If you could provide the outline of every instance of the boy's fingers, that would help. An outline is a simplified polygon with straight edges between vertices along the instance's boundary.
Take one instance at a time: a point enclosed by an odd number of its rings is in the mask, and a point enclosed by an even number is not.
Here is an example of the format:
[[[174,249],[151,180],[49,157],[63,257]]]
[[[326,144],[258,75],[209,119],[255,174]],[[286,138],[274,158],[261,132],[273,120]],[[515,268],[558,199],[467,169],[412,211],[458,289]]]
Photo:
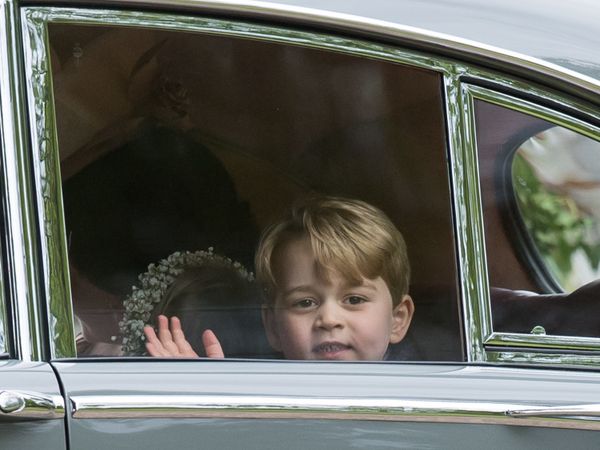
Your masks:
[[[224,358],[224,354],[220,343],[218,339],[214,333],[210,330],[205,330],[202,335],[202,340],[204,348],[205,348],[206,356],[210,358]]]

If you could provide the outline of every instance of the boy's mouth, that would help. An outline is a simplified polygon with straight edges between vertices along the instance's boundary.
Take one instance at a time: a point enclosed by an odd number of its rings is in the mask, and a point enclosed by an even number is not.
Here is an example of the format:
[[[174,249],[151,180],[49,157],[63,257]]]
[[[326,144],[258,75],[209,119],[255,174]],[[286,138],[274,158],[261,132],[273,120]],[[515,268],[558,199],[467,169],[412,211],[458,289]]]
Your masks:
[[[313,347],[313,352],[326,359],[333,358],[343,352],[351,349],[351,347],[347,345],[337,342],[325,342],[317,345]]]

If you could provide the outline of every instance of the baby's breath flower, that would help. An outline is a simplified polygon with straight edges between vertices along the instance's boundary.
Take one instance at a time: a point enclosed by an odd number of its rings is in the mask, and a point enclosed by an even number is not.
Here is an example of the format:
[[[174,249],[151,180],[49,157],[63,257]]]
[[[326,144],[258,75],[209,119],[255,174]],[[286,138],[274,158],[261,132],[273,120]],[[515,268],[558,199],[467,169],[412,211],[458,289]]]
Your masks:
[[[145,337],[143,329],[150,319],[155,306],[163,297],[172,283],[188,267],[200,267],[210,264],[233,269],[239,273],[242,278],[250,282],[254,281],[254,276],[241,264],[223,256],[214,253],[214,247],[209,247],[207,251],[185,252],[177,251],[157,263],[149,264],[147,272],[138,275],[139,285],[132,287],[131,293],[124,301],[124,315],[119,325],[123,337],[122,342],[124,355],[145,355]]]

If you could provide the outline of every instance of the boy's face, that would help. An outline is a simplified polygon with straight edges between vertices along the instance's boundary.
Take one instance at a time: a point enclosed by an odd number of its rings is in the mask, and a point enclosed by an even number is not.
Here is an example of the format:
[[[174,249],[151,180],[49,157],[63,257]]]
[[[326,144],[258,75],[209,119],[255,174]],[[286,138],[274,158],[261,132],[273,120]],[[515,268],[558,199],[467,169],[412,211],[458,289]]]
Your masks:
[[[349,283],[338,274],[333,273],[328,277],[323,276],[316,262],[308,238],[300,237],[289,241],[278,247],[273,256],[274,275],[278,285],[273,306],[263,309],[263,318],[269,341],[275,349],[282,352],[287,359],[382,360],[390,343],[396,343],[402,340],[408,329],[414,308],[411,298],[406,296],[394,307],[389,289],[382,278],[371,279],[363,278],[361,284]]]

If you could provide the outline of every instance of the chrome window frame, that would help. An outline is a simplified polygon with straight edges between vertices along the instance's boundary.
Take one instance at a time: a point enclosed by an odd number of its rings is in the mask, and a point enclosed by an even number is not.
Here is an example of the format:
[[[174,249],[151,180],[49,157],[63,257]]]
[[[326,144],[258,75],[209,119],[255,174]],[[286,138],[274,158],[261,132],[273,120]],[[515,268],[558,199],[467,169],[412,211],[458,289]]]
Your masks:
[[[35,177],[38,195],[38,213],[40,217],[40,230],[44,237],[41,248],[49,312],[49,322],[52,358],[75,357],[73,347],[58,339],[57,327],[73,327],[72,314],[56,315],[56,304],[64,304],[63,309],[70,312],[71,298],[67,259],[67,248],[60,182],[60,170],[58,160],[58,150],[49,65],[46,49],[47,39],[46,23],[51,22],[120,26],[133,26],[231,36],[321,49],[404,64],[441,73],[447,97],[460,99],[459,73],[455,71],[454,65],[440,58],[432,58],[417,52],[409,52],[385,45],[359,40],[256,24],[207,18],[140,12],[63,8],[27,7],[22,9],[22,20],[26,27],[24,33],[29,102],[34,161],[38,162]],[[450,152],[454,154],[456,148],[461,148],[461,135],[456,132],[460,127],[448,126]],[[451,115],[453,124],[461,121],[462,117],[455,109],[446,112]],[[457,265],[460,279],[472,279],[476,278],[463,273]],[[461,171],[462,164],[455,164],[454,170]],[[461,248],[467,248],[467,242],[462,242]],[[457,178],[462,179],[462,172]]]
[[[555,104],[560,100],[560,107],[580,112],[587,116],[589,120],[600,123],[600,113],[580,103],[570,101],[530,87],[523,90],[523,86],[519,86],[509,94],[465,82],[463,89],[468,107],[469,122],[474,133],[476,133],[474,102],[480,100],[512,110],[542,119],[600,142],[600,127],[544,105],[549,102]],[[488,360],[502,362],[524,362],[547,363],[557,359],[566,364],[599,364],[600,355],[588,354],[559,356],[561,351],[600,351],[600,337],[585,337],[550,335],[540,335],[494,331],[491,320],[484,328],[488,331],[484,337],[484,345],[495,349],[488,352]],[[488,321],[492,319],[491,304],[489,300],[485,304],[486,311],[482,319]],[[522,99],[524,95],[536,98],[539,102]],[[472,140],[473,152],[477,153],[477,141]],[[502,351],[499,347],[513,347],[508,351]],[[503,89],[507,87],[506,80],[501,80]],[[544,349],[549,351],[540,353],[539,349]]]
[[[40,323],[43,317],[43,295],[38,268],[39,256],[37,250],[38,238],[34,204],[34,187],[29,150],[29,136],[25,99],[24,72],[22,55],[23,53],[18,6],[14,0],[0,1],[0,86],[1,148],[2,199],[5,209],[5,229],[3,238],[6,246],[5,253],[6,277],[3,281],[6,306],[10,305],[10,317],[6,317],[5,332],[12,353],[11,357],[25,361],[36,361],[44,358],[46,349],[43,328]]]
[[[75,357],[75,352],[65,231],[60,182],[57,140],[48,56],[46,22],[123,26],[137,26],[231,36],[310,47],[388,61],[435,71],[442,74],[445,99],[448,146],[449,179],[453,211],[459,293],[462,311],[464,348],[467,361],[511,361],[506,352],[499,356],[495,351],[485,349],[491,345],[509,345],[492,332],[492,325],[483,222],[473,111],[473,82],[484,82],[501,90],[510,90],[539,98],[565,109],[595,116],[595,111],[589,105],[565,99],[561,96],[452,59],[428,55],[422,52],[403,50],[391,45],[337,36],[323,32],[309,32],[245,22],[241,19],[229,20],[151,12],[49,7],[24,7],[21,13],[27,73],[30,123],[36,172],[38,227],[42,233],[41,252],[48,309],[48,322],[50,333],[50,353],[52,358]],[[579,364],[598,364],[599,360],[568,355],[569,360]],[[411,30],[410,39],[427,41],[431,36]],[[526,340],[523,345],[539,345],[541,341]],[[531,61],[532,68],[537,68],[536,63]],[[525,359],[536,362],[535,358]],[[71,334],[64,332],[70,328]]]

